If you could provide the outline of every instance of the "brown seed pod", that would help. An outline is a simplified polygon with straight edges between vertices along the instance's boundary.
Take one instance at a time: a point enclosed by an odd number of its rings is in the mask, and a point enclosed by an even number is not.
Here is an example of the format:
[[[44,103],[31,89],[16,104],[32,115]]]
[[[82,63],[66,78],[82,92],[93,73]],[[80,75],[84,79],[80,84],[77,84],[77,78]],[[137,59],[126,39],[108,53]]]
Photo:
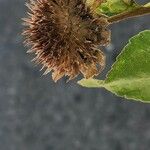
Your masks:
[[[99,74],[102,70],[105,64],[105,57],[103,53],[98,49],[98,45],[103,46],[108,44],[110,40],[110,33],[108,29],[106,29],[108,25],[107,19],[103,17],[97,17],[91,13],[89,8],[87,8],[83,0],[30,0],[30,4],[29,2],[26,6],[30,9],[30,13],[28,13],[28,17],[24,19],[24,24],[26,27],[23,33],[26,39],[24,43],[32,47],[28,52],[35,53],[36,57],[35,58],[36,63],[42,64],[46,70],[44,74],[46,74],[52,71],[52,77],[54,81],[56,81],[64,76],[68,76],[70,80],[77,76],[78,74],[82,73],[85,78],[89,78]]]

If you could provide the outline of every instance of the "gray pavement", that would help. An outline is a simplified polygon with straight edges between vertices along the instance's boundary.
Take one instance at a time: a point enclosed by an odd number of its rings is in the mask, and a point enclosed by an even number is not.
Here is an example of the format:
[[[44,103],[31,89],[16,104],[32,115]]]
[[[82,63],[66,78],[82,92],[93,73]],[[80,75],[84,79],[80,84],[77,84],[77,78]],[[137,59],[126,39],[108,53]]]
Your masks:
[[[66,79],[62,79],[56,85],[51,79],[50,75],[42,76],[42,72],[39,72],[39,68],[29,61],[34,57],[26,54],[27,47],[26,49],[22,43],[23,39],[21,35],[22,29],[21,18],[25,16],[26,7],[24,6],[25,0],[0,0],[0,150],[150,150],[150,105],[126,100],[116,96],[103,89],[88,89],[80,87],[76,83],[77,79],[66,84]],[[112,32],[112,46],[106,49],[105,52],[107,56],[107,66],[102,77],[103,78],[113,62],[114,62],[116,57],[127,42],[129,38],[138,33],[142,30],[150,28],[150,17],[148,16],[121,22],[121,23],[111,26]],[[147,2],[144,0],[140,2]]]

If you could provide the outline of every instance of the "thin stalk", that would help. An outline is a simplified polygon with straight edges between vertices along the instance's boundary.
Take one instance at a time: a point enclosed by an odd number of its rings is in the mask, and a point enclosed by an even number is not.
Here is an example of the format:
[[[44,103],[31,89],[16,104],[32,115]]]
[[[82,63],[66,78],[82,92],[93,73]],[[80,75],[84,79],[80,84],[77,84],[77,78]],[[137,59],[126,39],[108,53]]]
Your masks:
[[[122,21],[123,20],[130,18],[137,17],[150,14],[150,7],[139,7],[132,10],[133,11],[124,12],[120,14],[113,16],[109,18],[108,17],[108,22],[111,24]]]

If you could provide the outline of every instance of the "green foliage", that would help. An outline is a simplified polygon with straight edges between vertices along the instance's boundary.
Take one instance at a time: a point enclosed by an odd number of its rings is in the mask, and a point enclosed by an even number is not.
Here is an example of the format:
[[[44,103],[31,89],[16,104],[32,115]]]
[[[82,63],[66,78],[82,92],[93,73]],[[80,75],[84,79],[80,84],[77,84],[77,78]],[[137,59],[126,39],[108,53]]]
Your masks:
[[[144,7],[150,7],[150,2],[146,4],[145,3]]]
[[[97,13],[102,13],[106,15],[111,16],[127,11],[129,11],[133,9],[138,7],[139,5],[133,0],[106,0],[106,2],[101,4],[97,9]]]
[[[84,79],[80,81],[79,82],[80,85],[87,87],[103,87],[119,96],[121,96],[130,99],[138,100],[144,102],[150,102],[150,30],[146,30],[135,36],[135,37],[131,38],[128,44],[123,50],[112,67],[111,71],[108,73],[107,78],[103,81],[104,80],[88,79],[89,80]]]

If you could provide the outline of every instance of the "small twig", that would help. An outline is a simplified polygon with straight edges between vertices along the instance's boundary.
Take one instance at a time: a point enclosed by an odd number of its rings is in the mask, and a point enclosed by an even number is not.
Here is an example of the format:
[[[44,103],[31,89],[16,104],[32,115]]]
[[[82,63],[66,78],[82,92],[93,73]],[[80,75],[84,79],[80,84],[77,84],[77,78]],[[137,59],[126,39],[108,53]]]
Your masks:
[[[124,20],[130,18],[137,17],[150,14],[150,7],[137,7],[139,8],[135,8],[134,10],[126,12],[124,12],[120,14],[113,16],[109,18],[108,17],[108,22],[111,24]]]

